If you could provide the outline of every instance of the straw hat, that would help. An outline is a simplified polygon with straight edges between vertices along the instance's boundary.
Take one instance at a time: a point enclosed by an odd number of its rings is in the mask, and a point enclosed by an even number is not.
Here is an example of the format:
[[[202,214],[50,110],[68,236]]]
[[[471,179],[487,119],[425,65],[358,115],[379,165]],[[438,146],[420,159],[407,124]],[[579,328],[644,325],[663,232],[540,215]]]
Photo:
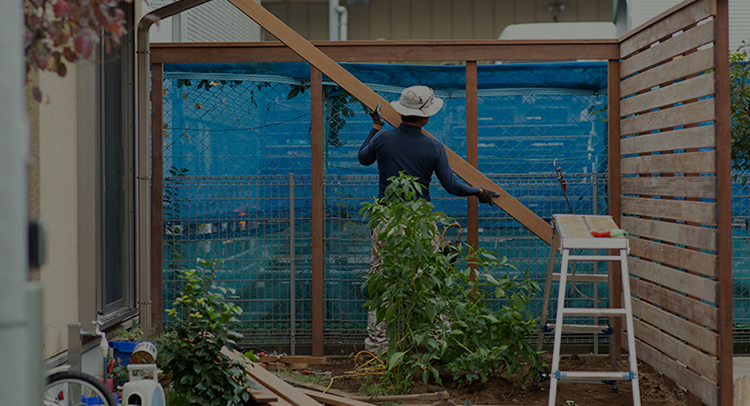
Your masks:
[[[437,113],[443,107],[443,100],[434,96],[433,90],[426,86],[418,85],[405,88],[402,92],[399,100],[390,102],[392,106],[400,115],[408,116],[429,117]]]

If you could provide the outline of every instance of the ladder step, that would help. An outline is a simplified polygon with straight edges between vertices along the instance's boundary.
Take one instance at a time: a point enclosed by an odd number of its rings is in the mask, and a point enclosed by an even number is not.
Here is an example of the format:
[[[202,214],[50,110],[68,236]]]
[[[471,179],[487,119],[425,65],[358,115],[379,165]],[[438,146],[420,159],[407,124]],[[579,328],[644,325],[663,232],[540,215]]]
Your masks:
[[[572,255],[568,256],[568,261],[620,261],[624,258],[622,256],[604,255]]]
[[[609,315],[626,315],[626,309],[622,308],[563,308],[563,314],[580,315],[596,316]]]
[[[595,333],[612,334],[613,330],[611,326],[607,325],[585,324],[562,324],[562,332],[583,333]],[[550,323],[543,327],[543,331],[548,332],[554,331],[556,324]]]
[[[553,371],[551,374],[552,377],[560,380],[582,378],[604,378],[620,380],[631,380],[637,378],[637,373],[633,371],[617,372],[619,371]]]
[[[604,282],[604,283],[608,282],[608,274],[567,274],[567,281],[597,282]],[[552,281],[560,281],[560,273],[552,273]]]

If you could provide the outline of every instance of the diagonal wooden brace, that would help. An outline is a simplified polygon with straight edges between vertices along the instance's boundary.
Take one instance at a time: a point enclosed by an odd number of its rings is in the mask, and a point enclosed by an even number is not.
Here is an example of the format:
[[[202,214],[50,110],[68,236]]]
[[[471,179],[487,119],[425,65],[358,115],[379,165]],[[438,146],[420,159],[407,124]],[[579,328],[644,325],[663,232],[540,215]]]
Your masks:
[[[392,108],[388,102],[289,27],[259,4],[252,0],[228,0],[234,5],[258,24],[321,72],[336,83],[372,110],[381,103],[381,112],[385,120],[395,126],[400,125],[400,115]],[[505,191],[450,149],[445,147],[451,168],[460,177],[470,185],[496,191],[501,195],[492,199],[494,203],[548,244],[552,243],[552,229],[550,225],[520,202]],[[423,129],[424,134],[433,137],[428,132]]]

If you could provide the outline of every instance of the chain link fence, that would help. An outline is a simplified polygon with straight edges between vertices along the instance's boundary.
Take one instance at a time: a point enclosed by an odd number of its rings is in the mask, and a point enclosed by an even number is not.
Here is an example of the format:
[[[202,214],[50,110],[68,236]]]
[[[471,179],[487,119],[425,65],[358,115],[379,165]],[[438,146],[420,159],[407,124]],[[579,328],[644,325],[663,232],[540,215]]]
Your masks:
[[[180,287],[173,271],[195,266],[198,258],[217,262],[218,282],[236,290],[236,303],[242,307],[242,331],[246,345],[308,345],[311,341],[311,155],[309,65],[301,63],[267,64],[168,64],[164,66],[164,307],[168,309]],[[478,169],[548,222],[554,213],[607,214],[607,186],[606,63],[590,62],[478,66]],[[356,155],[371,126],[371,119],[359,101],[324,77],[325,314],[324,337],[326,345],[359,345],[364,340],[366,321],[364,278],[369,265],[370,238],[367,224],[359,213],[362,203],[377,196],[377,166],[361,167]],[[347,69],[388,101],[396,100],[404,87],[415,84],[430,85],[445,102],[444,107],[424,128],[460,156],[466,156],[466,104],[464,66],[342,64]],[[479,205],[479,245],[506,257],[522,273],[525,269],[543,288],[550,251],[548,246],[496,206]],[[747,237],[735,237],[736,290],[735,320],[748,323]],[[449,214],[466,230],[467,199],[450,196],[434,181],[430,192],[436,209]],[[607,287],[580,286],[573,300],[576,306],[607,306]],[[541,293],[530,309],[535,316],[541,314]],[[459,236],[457,226],[447,230],[445,238],[453,241]],[[589,267],[580,272],[607,272]]]

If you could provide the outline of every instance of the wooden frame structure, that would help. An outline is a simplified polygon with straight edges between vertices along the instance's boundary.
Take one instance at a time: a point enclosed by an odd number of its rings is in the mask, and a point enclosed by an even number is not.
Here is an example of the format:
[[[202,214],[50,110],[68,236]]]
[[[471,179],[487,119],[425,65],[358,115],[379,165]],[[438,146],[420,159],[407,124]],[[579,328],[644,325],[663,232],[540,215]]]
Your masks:
[[[313,219],[312,311],[314,356],[323,356],[324,279],[323,242],[323,162],[322,73],[371,108],[382,102],[384,119],[398,125],[399,117],[387,102],[339,66],[336,62],[420,62],[458,60],[466,62],[467,88],[467,162],[447,148],[452,170],[470,184],[502,191],[476,168],[477,110],[477,61],[598,59],[609,61],[609,100],[610,214],[631,234],[632,258],[631,267],[638,356],[690,391],[689,404],[728,405],[732,404],[731,201],[728,33],[727,0],[686,0],[618,40],[536,41],[365,41],[309,43],[252,0],[229,0],[283,43],[155,44],[151,45],[152,94],[162,95],[162,63],[310,62],[311,66],[311,108]],[[156,281],[152,285],[154,308],[160,310],[161,229],[161,163],[159,159],[162,142],[162,97],[152,97],[152,175],[152,267]],[[505,192],[493,202],[549,244],[552,236],[550,225]],[[469,202],[469,242],[477,242],[476,203]]]

